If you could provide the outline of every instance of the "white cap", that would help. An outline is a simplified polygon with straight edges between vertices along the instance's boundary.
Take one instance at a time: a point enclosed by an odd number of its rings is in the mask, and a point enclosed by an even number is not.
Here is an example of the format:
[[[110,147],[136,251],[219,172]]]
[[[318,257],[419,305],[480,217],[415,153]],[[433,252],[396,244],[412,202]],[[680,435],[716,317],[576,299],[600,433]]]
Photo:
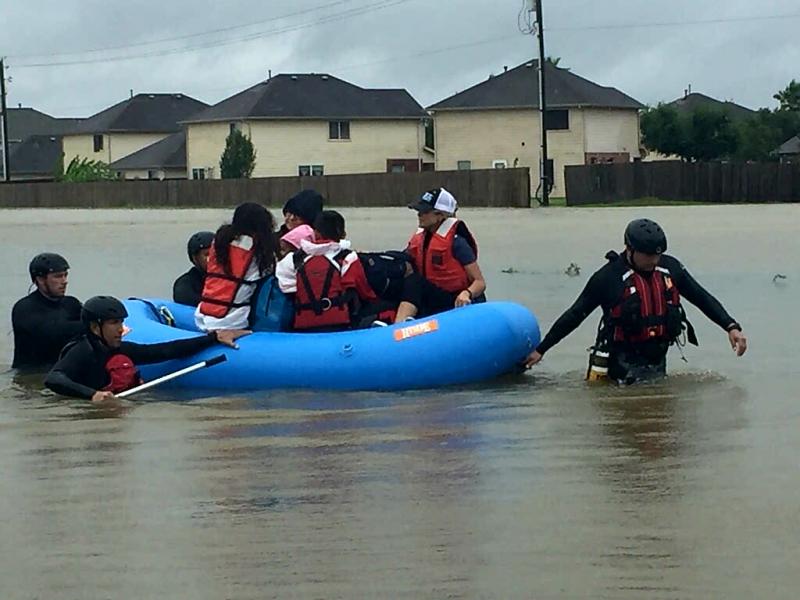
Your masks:
[[[409,208],[422,212],[432,210],[436,210],[448,213],[456,213],[458,206],[455,197],[448,191],[444,188],[433,189],[422,194],[418,202],[409,205]]]

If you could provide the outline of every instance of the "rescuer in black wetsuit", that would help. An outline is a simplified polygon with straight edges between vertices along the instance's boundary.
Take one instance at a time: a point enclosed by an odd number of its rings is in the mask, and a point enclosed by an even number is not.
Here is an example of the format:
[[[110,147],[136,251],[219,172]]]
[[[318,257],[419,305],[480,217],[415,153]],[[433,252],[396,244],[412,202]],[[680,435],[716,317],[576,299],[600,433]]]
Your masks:
[[[173,300],[178,303],[186,305],[195,306],[199,304],[203,288],[209,251],[214,239],[214,233],[209,231],[203,231],[193,234],[189,239],[187,245],[187,251],[192,267],[175,281],[173,287]]]
[[[115,394],[139,385],[141,381],[136,365],[155,363],[189,356],[218,343],[236,348],[235,340],[250,332],[238,330],[213,331],[197,337],[155,344],[140,344],[122,341],[124,318],[128,316],[126,308],[118,299],[108,296],[98,296],[88,299],[81,312],[85,334],[68,345],[45,379],[45,385],[50,389],[63,395],[89,399],[96,402],[112,399]]]
[[[610,379],[627,383],[665,373],[667,349],[686,332],[689,343],[697,343],[693,329],[686,319],[680,300],[682,296],[697,307],[711,320],[727,332],[730,344],[739,357],[746,352],[747,341],[738,322],[729,315],[719,301],[701,286],[676,258],[662,253],[667,249],[666,235],[658,224],[647,219],[637,219],[628,224],[624,235],[625,249],[621,255],[613,251],[606,254],[607,264],[594,273],[573,305],[561,315],[535,350],[528,357],[525,364],[528,368],[540,362],[545,353],[578,327],[598,306],[602,307],[603,317],[593,351],[608,360],[598,370],[607,374]]]
[[[14,354],[12,367],[22,369],[48,368],[55,363],[63,346],[70,340],[85,331],[80,319],[81,303],[77,298],[66,295],[69,265],[61,255],[50,253],[42,253],[33,258],[29,266],[30,277],[35,288],[30,294],[16,302],[12,310],[12,325],[14,336]]]

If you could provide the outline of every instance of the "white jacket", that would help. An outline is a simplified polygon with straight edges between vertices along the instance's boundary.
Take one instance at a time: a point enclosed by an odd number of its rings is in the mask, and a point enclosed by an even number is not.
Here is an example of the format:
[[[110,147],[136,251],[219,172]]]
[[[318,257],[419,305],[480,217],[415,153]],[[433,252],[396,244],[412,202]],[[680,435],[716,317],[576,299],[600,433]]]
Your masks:
[[[282,293],[297,293],[297,278],[294,260],[294,253],[290,253],[277,263],[275,275]],[[350,240],[342,240],[338,242],[328,242],[320,244],[305,240],[301,240],[301,250],[308,255],[307,261],[310,257],[324,255],[335,265],[335,257],[343,250],[350,250]],[[341,275],[345,274],[349,268],[358,258],[356,252],[350,252],[345,258],[341,270]]]

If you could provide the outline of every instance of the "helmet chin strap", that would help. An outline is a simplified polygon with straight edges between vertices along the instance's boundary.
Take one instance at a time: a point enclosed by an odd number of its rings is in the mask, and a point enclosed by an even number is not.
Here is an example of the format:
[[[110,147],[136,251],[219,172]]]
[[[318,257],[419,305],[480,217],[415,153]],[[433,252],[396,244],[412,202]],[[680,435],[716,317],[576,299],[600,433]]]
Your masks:
[[[95,321],[92,322],[97,324],[99,329],[99,333],[95,334],[101,341],[104,345],[110,348],[110,346],[104,336],[103,331],[103,322],[99,320]]]
[[[50,291],[46,284],[42,286],[36,283],[31,284],[34,285],[40,294],[49,300],[54,301],[58,300],[58,296],[54,296],[49,293]]]

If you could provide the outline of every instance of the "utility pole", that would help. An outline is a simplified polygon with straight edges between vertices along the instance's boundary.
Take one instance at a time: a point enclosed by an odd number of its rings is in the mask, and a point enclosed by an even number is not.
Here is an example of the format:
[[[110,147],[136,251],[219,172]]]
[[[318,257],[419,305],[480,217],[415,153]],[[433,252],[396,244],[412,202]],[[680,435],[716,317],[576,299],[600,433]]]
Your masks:
[[[8,135],[8,126],[7,121],[8,119],[6,99],[5,75],[4,60],[0,58],[0,112],[2,115],[2,143],[3,165],[3,182],[9,182],[11,178],[10,169]]]
[[[540,119],[541,142],[540,147],[540,179],[541,197],[540,204],[543,206],[549,206],[549,201],[550,183],[546,168],[548,161],[547,132],[545,114],[546,116],[545,70],[546,62],[544,44],[544,31],[542,9],[542,4],[543,0],[534,0],[535,4],[536,20],[536,34],[538,38],[538,51],[539,55],[538,66],[539,103]]]

